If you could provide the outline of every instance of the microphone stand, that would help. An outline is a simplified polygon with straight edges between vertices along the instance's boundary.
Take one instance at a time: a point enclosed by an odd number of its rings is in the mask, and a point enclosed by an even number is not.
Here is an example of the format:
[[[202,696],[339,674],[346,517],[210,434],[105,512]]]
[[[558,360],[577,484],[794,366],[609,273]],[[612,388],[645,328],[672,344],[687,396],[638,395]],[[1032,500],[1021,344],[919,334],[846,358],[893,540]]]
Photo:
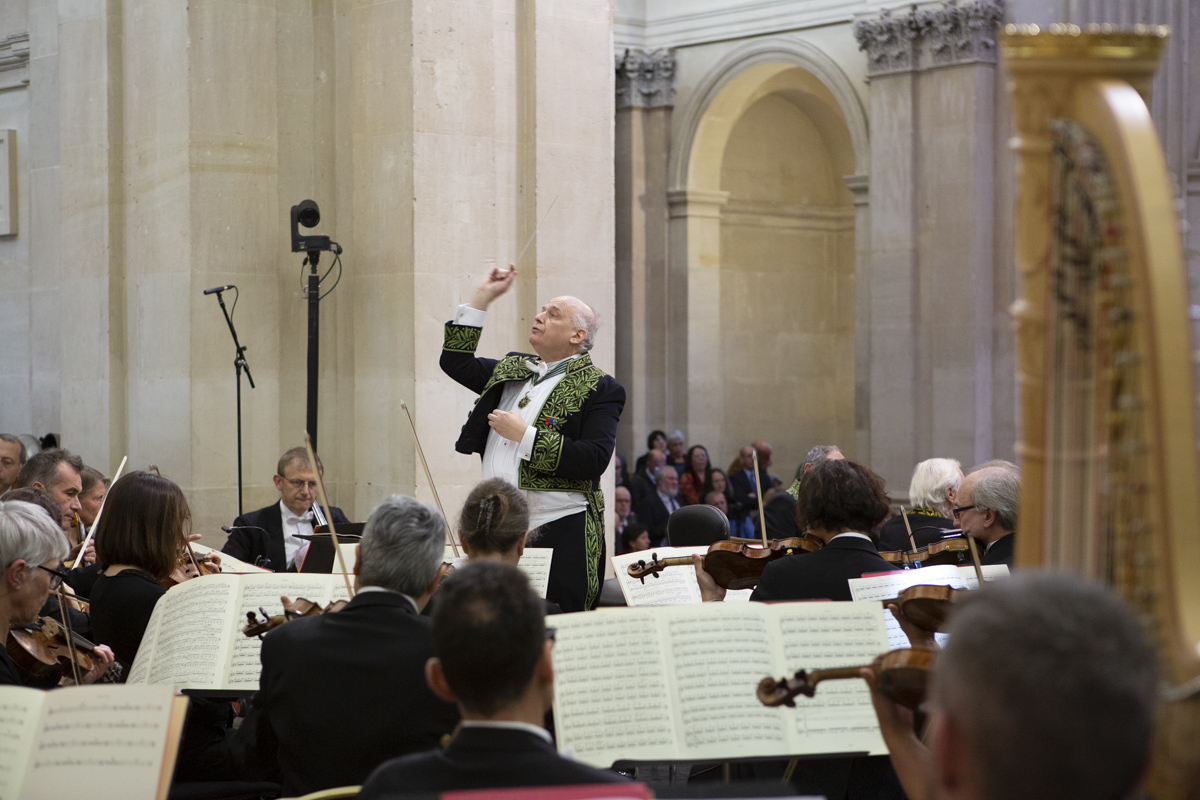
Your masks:
[[[215,294],[226,321],[235,345],[236,398],[237,454],[238,486],[238,513],[240,517],[243,512],[243,481],[242,436],[241,383],[242,371],[244,370],[251,389],[256,389],[248,363],[245,358],[246,347],[240,344],[235,327],[223,299],[222,290],[217,290]]]

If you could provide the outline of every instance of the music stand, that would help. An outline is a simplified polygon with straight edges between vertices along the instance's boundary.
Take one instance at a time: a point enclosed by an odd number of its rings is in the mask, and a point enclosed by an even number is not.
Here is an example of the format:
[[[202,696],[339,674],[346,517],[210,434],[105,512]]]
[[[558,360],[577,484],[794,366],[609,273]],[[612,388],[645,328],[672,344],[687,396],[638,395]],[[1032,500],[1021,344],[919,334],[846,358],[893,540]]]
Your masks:
[[[333,572],[336,556],[328,526],[321,526],[314,529],[313,534],[297,534],[298,538],[305,539],[311,542],[300,572],[328,574]],[[365,523],[345,523],[340,526],[341,530],[337,534],[339,544],[357,544],[361,539]],[[347,564],[348,568],[352,569],[354,564]]]

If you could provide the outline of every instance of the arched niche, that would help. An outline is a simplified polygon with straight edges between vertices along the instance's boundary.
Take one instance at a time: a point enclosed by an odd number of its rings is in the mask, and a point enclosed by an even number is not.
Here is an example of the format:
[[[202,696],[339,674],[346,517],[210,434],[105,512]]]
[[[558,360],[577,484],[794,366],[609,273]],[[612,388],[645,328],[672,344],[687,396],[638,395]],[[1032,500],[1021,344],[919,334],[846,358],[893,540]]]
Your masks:
[[[714,453],[729,453],[756,437],[772,440],[777,452],[776,472],[784,478],[810,444],[835,442],[854,447],[856,289],[855,199],[844,178],[867,173],[869,154],[865,114],[848,79],[827,55],[807,43],[778,40],[752,43],[718,63],[678,116],[669,167],[670,253],[672,284],[672,386],[687,386],[672,404],[678,418],[687,420],[689,440],[707,444]]]

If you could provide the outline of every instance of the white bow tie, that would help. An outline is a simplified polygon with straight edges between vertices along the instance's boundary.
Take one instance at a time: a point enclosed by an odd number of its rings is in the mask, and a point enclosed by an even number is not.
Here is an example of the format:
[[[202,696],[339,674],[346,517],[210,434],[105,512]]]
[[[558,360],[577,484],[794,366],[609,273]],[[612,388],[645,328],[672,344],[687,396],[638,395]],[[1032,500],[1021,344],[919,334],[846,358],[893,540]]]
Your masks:
[[[310,510],[303,515],[299,516],[294,515],[289,515],[288,520],[290,522],[296,523],[301,522],[311,522],[313,519],[313,512]]]

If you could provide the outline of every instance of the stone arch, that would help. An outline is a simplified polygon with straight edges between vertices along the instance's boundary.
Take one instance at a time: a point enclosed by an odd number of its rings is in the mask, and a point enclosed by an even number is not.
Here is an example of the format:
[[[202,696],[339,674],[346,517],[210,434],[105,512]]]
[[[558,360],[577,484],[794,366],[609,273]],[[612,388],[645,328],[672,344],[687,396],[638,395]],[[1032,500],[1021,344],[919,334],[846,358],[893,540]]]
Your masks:
[[[775,38],[753,42],[731,52],[716,65],[677,112],[668,164],[671,293],[669,325],[672,406],[674,417],[687,424],[689,440],[708,443],[715,451],[728,452],[755,422],[731,426],[730,418],[744,419],[745,403],[754,403],[754,389],[779,395],[772,407],[782,416],[797,414],[797,401],[784,398],[799,385],[793,378],[805,369],[791,371],[787,379],[773,384],[767,359],[786,359],[806,342],[825,341],[808,335],[831,320],[812,321],[813,331],[772,331],[765,339],[774,342],[748,358],[739,358],[729,342],[747,338],[745,325],[734,324],[731,314],[746,314],[746,309],[730,309],[752,295],[762,300],[778,300],[769,292],[774,278],[752,263],[771,261],[744,245],[759,234],[736,233],[735,220],[747,220],[747,204],[730,195],[724,170],[726,150],[742,119],[783,97],[805,118],[829,163],[820,199],[807,208],[778,208],[773,221],[764,221],[761,235],[782,248],[801,240],[782,230],[839,227],[830,271],[837,286],[836,345],[840,365],[835,384],[820,401],[828,411],[828,426],[814,417],[791,426],[774,426],[777,435],[785,439],[779,475],[792,469],[802,438],[836,436],[853,451],[855,438],[856,364],[855,228],[866,230],[862,180],[851,190],[843,178],[868,174],[870,154],[866,113],[848,77],[828,55],[806,41]],[[777,276],[795,282],[787,267],[776,266]],[[773,212],[754,208],[748,213],[769,218]],[[745,371],[756,362],[760,376]],[[735,159],[741,139],[732,145]]]

